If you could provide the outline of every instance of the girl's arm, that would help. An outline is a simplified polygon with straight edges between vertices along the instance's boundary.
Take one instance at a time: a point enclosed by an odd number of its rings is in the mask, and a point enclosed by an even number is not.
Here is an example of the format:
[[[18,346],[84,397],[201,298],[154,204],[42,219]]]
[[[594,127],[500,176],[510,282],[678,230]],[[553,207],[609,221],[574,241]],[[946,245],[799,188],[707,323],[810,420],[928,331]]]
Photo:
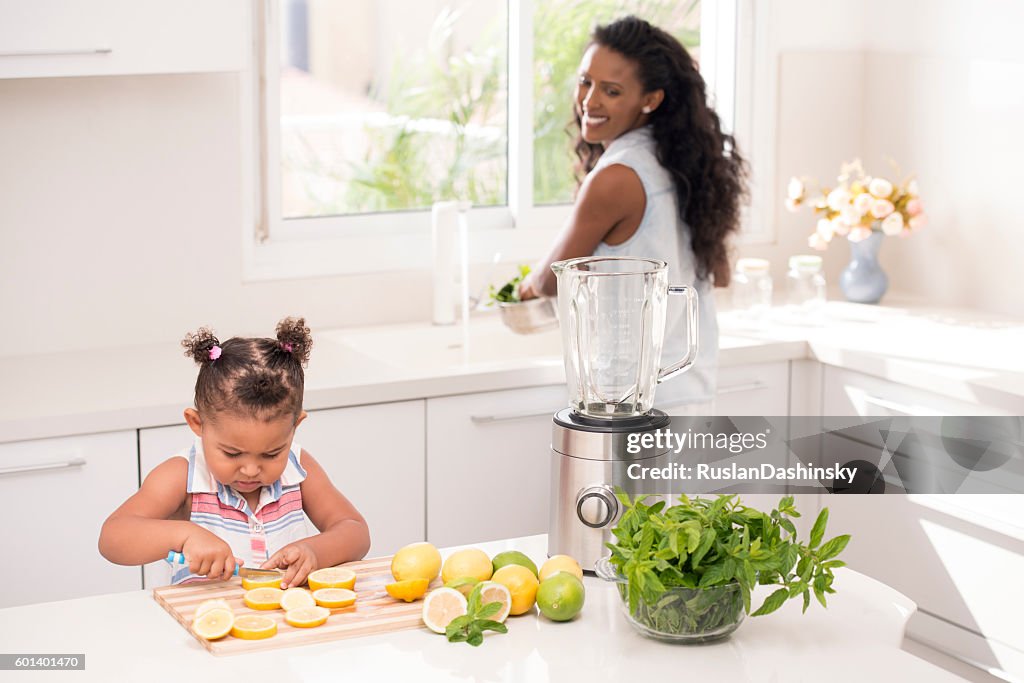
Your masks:
[[[102,527],[98,545],[100,553],[111,562],[123,565],[141,565],[165,558],[170,550],[182,552],[188,560],[191,572],[213,578],[229,579],[235,569],[235,558],[228,544],[210,532],[186,520],[171,519],[182,507],[185,500],[188,464],[186,460],[176,457],[162,463],[149,474],[138,491],[111,514]]]
[[[363,558],[370,547],[370,537],[366,521],[350,501],[334,486],[321,466],[306,450],[301,452],[301,463],[306,472],[306,477],[301,486],[304,511],[321,533],[288,545],[276,552],[261,568],[287,567],[282,582],[282,588],[301,584],[312,570]]]
[[[520,287],[520,296],[523,300],[556,293],[556,278],[549,266],[556,261],[592,255],[602,240],[616,245],[629,239],[639,226],[646,206],[646,198],[640,178],[631,168],[617,164],[613,164],[587,176],[581,186],[568,221],[546,257],[535,266]]]

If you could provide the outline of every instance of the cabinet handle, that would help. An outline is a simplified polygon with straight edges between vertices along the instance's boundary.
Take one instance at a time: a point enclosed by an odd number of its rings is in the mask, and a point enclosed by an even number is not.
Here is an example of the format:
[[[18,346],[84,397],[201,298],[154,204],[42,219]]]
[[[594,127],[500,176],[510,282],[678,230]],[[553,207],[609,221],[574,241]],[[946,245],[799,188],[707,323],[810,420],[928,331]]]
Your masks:
[[[43,56],[69,56],[78,55],[111,54],[114,48],[108,47],[96,47],[98,48],[35,49],[0,52],[0,57],[20,57]]]
[[[48,463],[37,465],[29,465],[0,468],[0,476],[32,472],[72,468],[86,466],[86,460],[82,458],[74,458],[64,462]]]
[[[906,416],[941,416],[942,413],[934,411],[915,409],[911,407],[866,394],[863,397],[864,402],[895,413]]]
[[[759,381],[755,381],[748,383],[719,388],[715,394],[728,394],[737,393],[762,389],[768,386],[767,382]]]
[[[476,424],[486,424],[509,421],[527,419],[548,416],[553,416],[557,410],[550,410],[542,412],[526,411],[518,413],[511,413],[495,415],[474,415],[470,416],[470,420]]]

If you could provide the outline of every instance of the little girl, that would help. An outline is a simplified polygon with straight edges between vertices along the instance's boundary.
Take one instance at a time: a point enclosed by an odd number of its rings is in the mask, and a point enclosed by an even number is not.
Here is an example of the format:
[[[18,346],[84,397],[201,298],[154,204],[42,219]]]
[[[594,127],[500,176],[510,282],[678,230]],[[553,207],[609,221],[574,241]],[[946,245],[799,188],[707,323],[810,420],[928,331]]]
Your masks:
[[[101,529],[98,549],[107,560],[121,565],[140,565],[165,558],[171,550],[182,552],[187,563],[172,570],[171,584],[200,578],[225,579],[231,577],[237,565],[284,568],[282,588],[302,584],[311,571],[364,557],[370,543],[367,524],[355,507],[336,489],[316,460],[293,441],[296,428],[308,415],[302,409],[305,367],[312,341],[304,319],[285,319],[277,325],[277,338],[231,338],[222,344],[206,327],[181,342],[200,367],[195,389],[195,408],[186,408],[184,418],[196,436],[192,446],[154,468],[137,492],[112,513]],[[321,533],[307,538],[304,512]]]

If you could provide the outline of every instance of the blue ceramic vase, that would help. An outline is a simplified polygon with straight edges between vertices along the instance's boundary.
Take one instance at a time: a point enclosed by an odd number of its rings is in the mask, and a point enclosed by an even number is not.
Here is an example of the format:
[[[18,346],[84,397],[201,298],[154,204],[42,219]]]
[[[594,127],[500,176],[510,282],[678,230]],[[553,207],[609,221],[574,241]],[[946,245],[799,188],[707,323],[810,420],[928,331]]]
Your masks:
[[[840,275],[840,287],[847,300],[857,303],[877,304],[888,288],[888,278],[878,263],[878,253],[884,238],[884,233],[874,230],[867,239],[857,242],[849,241],[851,252],[850,262]]]

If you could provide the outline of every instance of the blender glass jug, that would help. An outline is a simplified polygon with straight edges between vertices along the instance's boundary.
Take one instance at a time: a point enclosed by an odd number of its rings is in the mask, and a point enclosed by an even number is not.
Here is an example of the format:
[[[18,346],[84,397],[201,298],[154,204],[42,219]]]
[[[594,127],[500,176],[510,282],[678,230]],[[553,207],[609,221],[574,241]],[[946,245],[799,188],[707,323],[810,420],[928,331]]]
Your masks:
[[[667,263],[654,259],[623,257],[586,257],[557,262],[550,267],[557,274],[559,315],[570,406],[581,415],[597,418],[628,418],[645,414],[652,409],[656,385],[684,371],[692,365],[697,353],[697,295],[692,287],[667,285]],[[666,368],[660,368],[669,293],[681,295],[686,298],[687,350],[685,357]]]

